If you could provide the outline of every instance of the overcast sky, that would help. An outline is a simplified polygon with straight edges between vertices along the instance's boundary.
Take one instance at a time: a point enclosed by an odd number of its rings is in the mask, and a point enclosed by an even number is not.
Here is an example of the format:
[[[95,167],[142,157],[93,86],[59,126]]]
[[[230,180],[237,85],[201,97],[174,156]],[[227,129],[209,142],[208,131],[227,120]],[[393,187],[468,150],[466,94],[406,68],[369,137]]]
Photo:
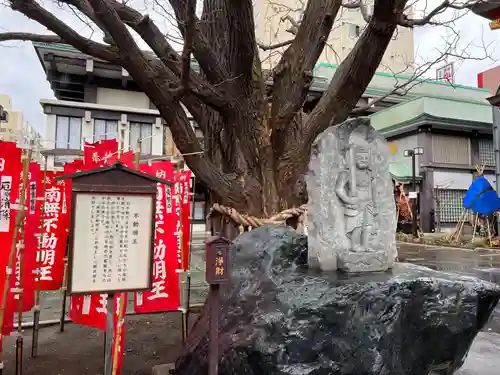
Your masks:
[[[41,98],[53,98],[53,94],[46,79],[41,65],[30,43],[15,42],[0,44],[0,93],[10,95],[12,99],[14,110],[22,110],[26,119],[38,130],[43,132],[44,119],[39,102]],[[471,13],[458,20],[453,28],[460,34],[460,48],[474,58],[484,58],[486,54],[492,57],[482,60],[473,60],[457,61],[455,69],[456,73],[455,78],[456,83],[473,86],[477,85],[477,73],[498,65],[497,61],[500,60],[500,50],[497,46],[497,40],[500,40],[500,31],[490,31],[487,21]],[[426,27],[415,30],[415,50],[417,61],[428,61],[436,56],[443,47],[443,38],[450,40],[452,33],[444,28]],[[5,8],[0,7],[0,31],[25,31],[41,33],[45,33],[44,28],[28,20],[20,14]],[[67,12],[61,13],[57,11],[58,15],[82,33],[86,31],[71,14]],[[450,61],[459,60],[456,58],[450,58]],[[487,46],[487,54],[484,47]]]

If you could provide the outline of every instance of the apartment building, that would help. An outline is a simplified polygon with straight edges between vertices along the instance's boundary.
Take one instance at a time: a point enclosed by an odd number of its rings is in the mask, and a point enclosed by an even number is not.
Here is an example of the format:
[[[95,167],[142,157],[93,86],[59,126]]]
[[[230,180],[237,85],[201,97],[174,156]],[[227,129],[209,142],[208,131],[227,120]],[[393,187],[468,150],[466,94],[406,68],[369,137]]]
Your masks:
[[[270,45],[289,40],[293,35],[287,30],[293,29],[293,22],[301,22],[307,1],[299,0],[254,0],[254,14],[257,40],[263,44]],[[355,9],[350,9],[342,7],[340,11],[340,15],[336,20],[328,41],[323,52],[318,61],[331,64],[338,64],[343,61],[355,45],[365,26],[366,22],[359,8]],[[378,71],[396,74],[409,73],[413,71],[414,57],[414,46],[413,29],[400,27],[396,31],[379,67]],[[279,60],[282,50],[261,51],[261,57],[264,68],[271,69]],[[373,0],[363,1],[368,18],[373,11]]]
[[[5,114],[4,119],[0,120],[0,140],[27,144],[31,142],[36,146],[41,146],[42,140],[40,133],[24,119],[23,113],[21,111],[17,111],[13,109],[11,97],[4,94],[0,94],[0,106]]]

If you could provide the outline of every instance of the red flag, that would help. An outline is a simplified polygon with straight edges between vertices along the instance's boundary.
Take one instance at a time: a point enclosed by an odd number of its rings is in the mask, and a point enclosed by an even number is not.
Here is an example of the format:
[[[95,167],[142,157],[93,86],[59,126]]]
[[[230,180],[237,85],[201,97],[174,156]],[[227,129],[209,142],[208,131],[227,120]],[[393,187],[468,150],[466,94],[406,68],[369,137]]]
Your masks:
[[[103,140],[93,143],[89,143],[85,142],[84,147],[84,163],[87,167],[87,169],[98,168],[115,163],[118,159],[118,143],[116,139],[111,139],[109,140]]]
[[[40,184],[40,166],[36,163],[31,163],[29,167],[27,184],[25,191],[25,209],[24,232],[24,249],[19,246],[16,250],[16,258],[14,272],[11,281],[12,292],[9,296],[17,311],[20,297],[19,290],[22,289],[22,312],[30,311],[34,305],[34,296],[36,285],[34,272],[37,267],[36,258],[38,243],[36,236],[40,222],[39,209],[37,214],[37,206],[40,208],[36,199],[37,183]],[[19,187],[16,198],[16,203],[19,204],[21,191],[22,179],[22,173],[21,171]],[[21,236],[18,239],[18,245],[20,244]],[[23,265],[21,270],[21,255]]]
[[[128,151],[121,154],[119,159],[121,163],[122,163],[127,167],[133,169],[135,169],[135,153],[132,151]]]
[[[83,170],[85,170],[85,165],[83,160],[81,159],[78,159],[74,160],[70,163],[66,163],[64,166],[64,170],[65,174],[71,174],[79,172]]]
[[[177,251],[175,230],[176,216],[172,200],[173,187],[159,183],[157,184],[156,207],[155,230],[153,269],[153,287],[151,291],[142,292],[136,293],[135,298],[134,308],[137,313],[145,313],[176,310],[180,307],[179,292],[179,279],[176,271],[178,267],[177,263]],[[169,162],[159,162],[148,165],[141,165],[141,171],[171,181],[173,180],[173,165]]]
[[[191,170],[176,172],[176,181],[179,185],[179,189],[178,193],[182,211],[178,212],[178,216],[182,214],[182,222],[179,226],[179,233],[182,227],[182,260],[178,267],[187,270],[189,266],[190,238],[191,226],[191,196],[190,192],[191,184]],[[181,251],[179,243],[179,252]]]
[[[12,238],[14,234],[16,211],[10,206],[14,202],[19,188],[19,178],[21,171],[21,150],[17,148],[15,143],[11,142],[0,142],[0,271],[0,291],[5,287],[6,276],[9,260]],[[14,306],[11,299],[9,297],[4,314],[4,322],[3,327],[0,327],[3,334],[9,334],[12,330],[13,315],[17,306]],[[14,279],[12,270],[11,281]],[[1,344],[1,335],[0,337],[0,346]]]
[[[69,184],[65,181],[60,181],[56,182],[55,178],[64,174],[59,172],[47,172],[46,177],[46,185],[44,207],[44,224],[42,230],[42,245],[37,257],[40,265],[39,270],[39,274],[41,290],[57,290],[62,287],[64,272],[64,258],[66,254],[66,248],[69,229],[69,210],[71,193]]]

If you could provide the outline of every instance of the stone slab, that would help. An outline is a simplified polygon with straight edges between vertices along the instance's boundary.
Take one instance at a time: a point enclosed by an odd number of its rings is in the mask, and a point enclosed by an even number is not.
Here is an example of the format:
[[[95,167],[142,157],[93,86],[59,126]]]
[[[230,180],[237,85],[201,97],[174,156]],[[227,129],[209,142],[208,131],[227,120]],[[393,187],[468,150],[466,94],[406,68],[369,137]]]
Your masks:
[[[173,363],[167,363],[169,364],[165,364],[153,366],[152,373],[152,375],[170,375],[170,370],[174,369],[175,368],[175,364]]]
[[[375,251],[371,252],[343,252],[338,254],[338,269],[345,272],[355,273],[368,272],[378,272],[387,271],[389,263],[385,252],[381,251]]]

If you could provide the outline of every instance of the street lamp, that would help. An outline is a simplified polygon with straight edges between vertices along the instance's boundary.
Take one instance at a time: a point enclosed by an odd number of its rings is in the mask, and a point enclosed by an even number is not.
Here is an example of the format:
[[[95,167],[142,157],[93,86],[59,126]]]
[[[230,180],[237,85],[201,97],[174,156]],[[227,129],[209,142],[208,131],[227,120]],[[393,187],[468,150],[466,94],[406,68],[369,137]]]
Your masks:
[[[416,148],[404,151],[404,157],[412,157],[412,177],[413,191],[415,196],[412,200],[412,223],[413,235],[416,239],[418,237],[417,222],[417,212],[416,208],[417,204],[416,187],[416,155],[421,155],[425,152],[423,147],[416,147]]]

